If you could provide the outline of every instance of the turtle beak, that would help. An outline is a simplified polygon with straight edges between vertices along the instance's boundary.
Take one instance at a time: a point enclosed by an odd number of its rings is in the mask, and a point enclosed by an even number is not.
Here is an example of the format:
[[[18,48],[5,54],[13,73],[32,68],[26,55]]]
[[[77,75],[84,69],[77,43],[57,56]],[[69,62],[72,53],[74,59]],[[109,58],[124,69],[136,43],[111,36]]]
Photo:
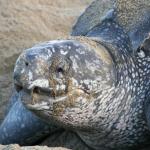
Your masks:
[[[14,86],[19,95],[22,102],[27,108],[33,111],[36,110],[52,110],[53,104],[52,104],[54,100],[52,99],[55,99],[51,96],[53,95],[52,92],[53,91],[51,87],[50,89],[49,82],[47,79],[44,79],[40,78],[25,84],[25,85],[19,80],[18,79],[14,80]],[[16,77],[18,76],[13,76]]]

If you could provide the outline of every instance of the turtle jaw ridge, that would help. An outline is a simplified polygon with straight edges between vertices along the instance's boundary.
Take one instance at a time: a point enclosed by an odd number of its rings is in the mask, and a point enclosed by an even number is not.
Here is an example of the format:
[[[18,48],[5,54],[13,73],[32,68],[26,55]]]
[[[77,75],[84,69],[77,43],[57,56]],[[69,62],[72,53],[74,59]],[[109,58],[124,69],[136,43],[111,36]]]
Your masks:
[[[89,96],[90,94],[91,93],[87,93],[84,89],[78,88],[77,87],[72,89],[73,90],[64,93],[64,92],[59,91],[58,93],[62,93],[64,94],[59,94],[59,96],[56,92],[56,95],[53,95],[53,89],[51,88],[42,87],[34,86],[32,88],[28,88],[24,87],[23,86],[16,83],[14,85],[16,90],[19,94],[21,98],[22,103],[30,110],[33,111],[41,111],[43,110],[48,111],[52,111],[53,109],[53,105],[57,105],[62,106],[60,105],[65,105],[70,102],[70,97],[74,97],[73,96],[77,97],[81,95],[84,95]],[[29,87],[31,87],[30,85]]]

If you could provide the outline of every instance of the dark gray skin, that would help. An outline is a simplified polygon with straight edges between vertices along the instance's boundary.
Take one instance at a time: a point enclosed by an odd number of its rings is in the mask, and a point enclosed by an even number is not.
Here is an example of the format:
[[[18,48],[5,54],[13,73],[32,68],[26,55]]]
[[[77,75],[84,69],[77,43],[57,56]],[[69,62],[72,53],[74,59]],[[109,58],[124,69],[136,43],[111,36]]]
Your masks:
[[[150,39],[148,35],[146,39],[144,39],[146,34],[147,36],[149,30],[145,23],[141,29],[137,25],[137,30],[126,32],[122,26],[115,20],[107,16],[103,21],[86,33],[87,38],[86,37],[52,41],[35,46],[32,48],[27,50],[18,58],[14,72],[14,83],[21,100],[27,109],[33,112],[51,126],[55,125],[59,128],[63,128],[77,133],[76,138],[81,141],[81,145],[82,149],[87,148],[101,150],[101,149],[108,150],[113,149],[117,150],[128,149],[139,149],[149,144],[150,132],[149,133],[150,123],[150,104],[149,100],[150,74]],[[25,112],[23,113],[28,116],[30,120],[36,116],[30,116]],[[140,35],[140,32],[143,32],[142,39],[135,35]],[[4,120],[5,126],[8,126],[8,122]],[[35,129],[39,132],[41,128],[39,127]],[[34,120],[31,125],[34,129]],[[30,131],[28,136],[33,136]],[[73,149],[78,149],[74,144]],[[48,134],[52,134],[50,130]],[[25,138],[23,134],[21,138]]]
[[[53,127],[48,125],[43,121],[37,117],[32,113],[25,108],[22,104],[20,97],[16,91],[15,91],[10,99],[11,103],[8,109],[10,109],[5,118],[3,122],[0,127],[0,143],[2,144],[6,144],[17,143],[21,145],[32,145],[38,143],[36,142],[40,142],[40,140],[45,138],[51,133],[55,132],[57,129],[57,128],[53,126]]]

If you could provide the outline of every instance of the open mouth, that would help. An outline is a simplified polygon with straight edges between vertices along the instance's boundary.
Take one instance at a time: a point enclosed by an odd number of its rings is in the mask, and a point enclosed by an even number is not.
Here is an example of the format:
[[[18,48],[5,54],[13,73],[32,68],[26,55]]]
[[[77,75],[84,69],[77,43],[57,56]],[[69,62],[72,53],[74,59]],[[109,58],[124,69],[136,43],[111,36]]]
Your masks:
[[[23,103],[31,110],[40,110],[38,111],[47,110],[52,111],[53,109],[53,105],[57,104],[66,103],[69,101],[72,101],[78,97],[82,95],[88,95],[84,90],[77,88],[72,89],[72,90],[67,92],[63,94],[58,95],[54,95],[52,88],[35,86],[30,89],[24,88],[23,86],[16,84],[15,83],[15,87],[18,93],[24,91],[25,94],[30,95],[30,100],[28,101],[26,101],[26,98],[22,98]],[[36,95],[36,100],[34,100],[34,96]]]

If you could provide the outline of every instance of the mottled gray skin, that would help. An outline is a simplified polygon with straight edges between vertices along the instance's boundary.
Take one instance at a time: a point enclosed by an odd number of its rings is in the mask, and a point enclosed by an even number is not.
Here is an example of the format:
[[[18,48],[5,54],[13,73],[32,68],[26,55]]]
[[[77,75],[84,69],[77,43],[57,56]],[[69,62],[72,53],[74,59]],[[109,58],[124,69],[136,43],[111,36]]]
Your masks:
[[[106,19],[100,24],[92,29],[87,35],[89,39],[83,38],[77,38],[69,40],[62,40],[52,41],[35,46],[32,48],[27,50],[18,58],[14,72],[14,82],[23,102],[26,107],[48,123],[57,125],[59,127],[71,130],[77,133],[80,138],[90,147],[94,149],[132,149],[141,146],[141,147],[149,143],[150,134],[148,128],[147,121],[145,117],[144,105],[149,85],[149,78],[150,64],[149,49],[141,47],[135,52],[133,52],[129,36],[128,36],[118,24],[111,19]]]
[[[111,150],[111,149],[120,150],[139,149],[149,144],[150,136],[149,128],[150,130],[150,94],[149,90],[150,84],[150,37],[144,35],[148,35],[149,29],[143,22],[143,29],[137,26],[136,31],[132,32],[131,31],[127,32],[125,27],[116,19],[111,18],[110,15],[98,24],[87,32],[85,37],[73,37],[69,39],[52,41],[37,45],[23,52],[18,59],[14,71],[14,83],[20,99],[25,107],[34,113],[51,126],[57,126],[58,128],[68,130],[76,133],[75,140],[81,141],[80,146],[75,144],[71,147],[75,149],[83,148],[80,149]],[[141,39],[139,40],[140,31],[144,33]],[[49,131],[49,137],[51,140],[51,132]],[[8,126],[6,122],[4,126]],[[31,127],[34,127],[33,122]],[[133,43],[139,43],[137,45]]]

